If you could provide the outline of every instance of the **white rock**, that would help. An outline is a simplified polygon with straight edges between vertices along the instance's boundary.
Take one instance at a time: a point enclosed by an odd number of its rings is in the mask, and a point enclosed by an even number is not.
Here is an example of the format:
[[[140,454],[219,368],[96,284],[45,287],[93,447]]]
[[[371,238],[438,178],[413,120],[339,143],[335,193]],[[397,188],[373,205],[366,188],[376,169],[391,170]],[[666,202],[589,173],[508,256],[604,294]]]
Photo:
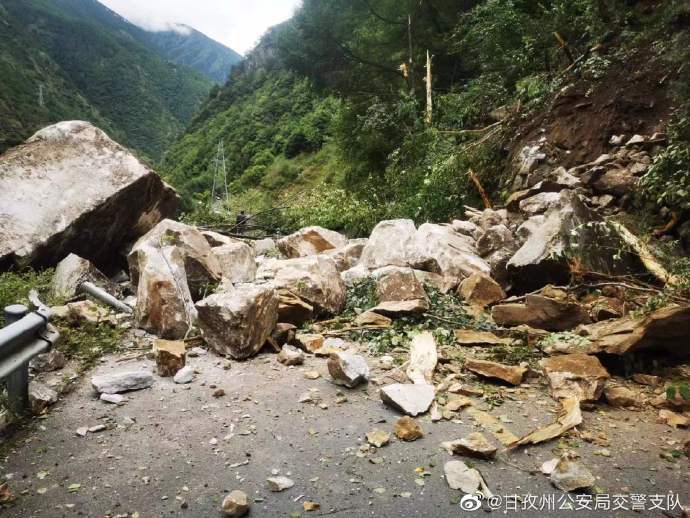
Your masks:
[[[257,267],[254,255],[252,249],[248,244],[238,241],[218,247],[212,248],[212,252],[217,259],[223,279],[233,283],[251,282],[255,280],[257,271]]]
[[[383,402],[388,405],[401,412],[414,417],[427,411],[433,402],[435,395],[435,391],[433,386],[424,384],[392,384],[382,388],[380,392],[380,396]]]
[[[341,234],[318,226],[314,226],[301,229],[297,232],[278,240],[277,245],[283,255],[289,258],[295,258],[316,255],[326,251],[344,247],[348,244],[347,238]]]
[[[124,396],[117,394],[112,394],[102,393],[100,396],[100,400],[104,402],[113,404],[117,405],[121,405],[125,403],[126,399]]]
[[[177,372],[173,378],[174,383],[179,384],[188,384],[192,382],[194,378],[194,370],[189,366],[185,366]]]
[[[363,266],[370,269],[374,269],[387,266],[408,266],[412,257],[412,250],[416,232],[416,228],[412,220],[400,219],[384,221],[377,224],[372,233],[367,244],[364,248],[360,261]]]
[[[365,360],[362,356],[345,353],[336,353],[331,355],[328,361],[328,369],[334,383],[353,388],[369,379],[369,368]]]
[[[93,387],[98,393],[115,394],[123,392],[138,390],[147,388],[153,385],[154,379],[151,371],[141,370],[136,371],[128,371],[95,376],[91,378],[91,383]]]
[[[267,479],[268,486],[271,492],[280,492],[290,488],[294,486],[294,481],[288,477],[282,476],[274,476]]]

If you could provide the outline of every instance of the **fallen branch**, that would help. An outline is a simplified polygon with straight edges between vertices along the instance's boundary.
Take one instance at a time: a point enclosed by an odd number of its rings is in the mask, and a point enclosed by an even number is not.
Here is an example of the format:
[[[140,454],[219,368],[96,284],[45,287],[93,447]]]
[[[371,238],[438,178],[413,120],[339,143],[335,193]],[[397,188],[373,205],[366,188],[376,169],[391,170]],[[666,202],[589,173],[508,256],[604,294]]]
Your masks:
[[[492,204],[476,173],[471,169],[469,169],[468,174],[470,178],[475,185],[481,197],[483,202],[486,209],[493,209]]]

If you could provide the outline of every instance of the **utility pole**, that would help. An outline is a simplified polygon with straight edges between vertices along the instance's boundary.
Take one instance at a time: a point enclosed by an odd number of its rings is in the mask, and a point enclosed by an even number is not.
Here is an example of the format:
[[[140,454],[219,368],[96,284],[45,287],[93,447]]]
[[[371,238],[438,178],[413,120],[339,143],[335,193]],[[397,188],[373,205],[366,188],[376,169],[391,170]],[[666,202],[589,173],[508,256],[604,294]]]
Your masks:
[[[39,84],[39,89],[38,102],[40,107],[44,107],[44,94],[43,85],[41,84]]]

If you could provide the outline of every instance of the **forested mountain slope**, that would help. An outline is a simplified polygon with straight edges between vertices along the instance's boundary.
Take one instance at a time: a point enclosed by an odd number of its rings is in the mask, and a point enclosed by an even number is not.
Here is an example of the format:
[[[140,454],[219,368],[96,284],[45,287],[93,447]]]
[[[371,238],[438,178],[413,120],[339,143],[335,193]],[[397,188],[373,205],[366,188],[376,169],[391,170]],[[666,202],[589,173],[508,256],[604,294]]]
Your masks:
[[[213,180],[214,160],[220,140],[224,143],[229,166],[231,207],[257,211],[280,207],[272,222],[283,229],[311,222],[357,234],[367,232],[375,221],[392,217],[447,221],[460,214],[465,203],[480,203],[478,191],[468,172],[472,170],[493,199],[499,201],[509,193],[511,161],[528,138],[545,136],[556,152],[580,161],[596,158],[615,131],[630,133],[665,129],[668,122],[681,127],[690,93],[688,86],[688,24],[690,12],[687,2],[560,0],[542,2],[486,0],[400,2],[395,0],[331,1],[306,0],[293,19],[272,31],[234,72],[229,82],[211,96],[185,135],[168,153],[162,169],[188,199],[208,197]],[[427,111],[426,73],[427,51],[432,63],[432,111]]]
[[[156,160],[177,137],[212,87],[211,81],[187,67],[170,63],[131,34],[142,31],[94,0],[1,0],[0,8],[0,150],[20,142],[39,128],[56,121],[68,119],[86,119],[103,128],[124,144]]]

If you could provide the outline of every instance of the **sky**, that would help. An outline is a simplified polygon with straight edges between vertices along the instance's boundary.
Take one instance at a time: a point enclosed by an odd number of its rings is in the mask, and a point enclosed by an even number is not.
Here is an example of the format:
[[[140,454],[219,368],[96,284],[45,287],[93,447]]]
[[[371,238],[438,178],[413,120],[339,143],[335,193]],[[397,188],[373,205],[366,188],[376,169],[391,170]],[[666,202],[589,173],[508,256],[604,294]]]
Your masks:
[[[98,0],[111,9],[137,25],[150,30],[165,30],[176,24],[186,24],[242,54],[250,50],[268,28],[284,21],[291,17],[301,0],[117,0]]]

